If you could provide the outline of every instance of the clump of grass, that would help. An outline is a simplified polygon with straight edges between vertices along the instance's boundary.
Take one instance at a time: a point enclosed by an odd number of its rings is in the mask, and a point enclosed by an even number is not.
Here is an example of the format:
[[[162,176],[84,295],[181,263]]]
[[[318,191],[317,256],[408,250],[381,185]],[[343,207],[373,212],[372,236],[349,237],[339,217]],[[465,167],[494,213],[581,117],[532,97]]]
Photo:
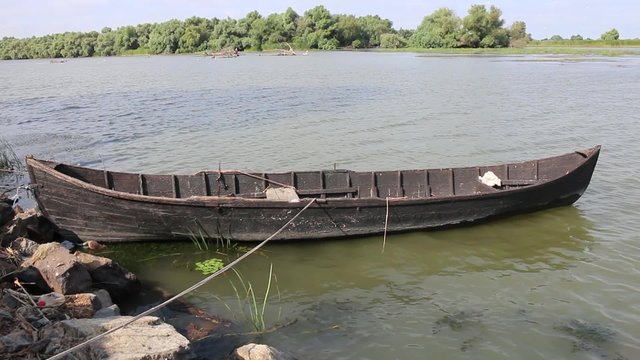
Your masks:
[[[0,136],[0,199],[5,198],[7,193],[14,191],[17,189],[24,176],[24,166],[9,143]]]
[[[202,229],[198,229],[197,232],[190,231],[189,236],[190,239],[194,245],[196,247],[200,250],[209,250],[209,242],[208,237],[205,236],[206,232]]]
[[[212,242],[215,241],[215,250],[218,251],[222,249],[226,249],[227,250],[236,248],[236,244],[229,239],[225,238],[222,234],[222,230],[219,221],[217,224],[217,230],[218,236],[211,236],[197,219],[193,219],[196,226],[196,230],[190,230],[188,236],[193,244],[200,250],[209,250]]]
[[[22,163],[18,157],[10,144],[4,139],[0,137],[0,169],[10,171],[22,171],[23,169]]]
[[[273,275],[273,263],[270,266],[268,282],[262,298],[257,297],[255,288],[250,281],[245,281],[240,272],[235,269],[233,269],[241,287],[236,286],[233,281],[230,281],[231,285],[234,290],[240,312],[244,317],[252,326],[256,332],[261,333],[267,330],[265,318],[265,311],[271,291]],[[233,313],[230,307],[225,303],[228,310]],[[278,299],[281,297],[278,289]],[[280,315],[277,316],[279,321]]]

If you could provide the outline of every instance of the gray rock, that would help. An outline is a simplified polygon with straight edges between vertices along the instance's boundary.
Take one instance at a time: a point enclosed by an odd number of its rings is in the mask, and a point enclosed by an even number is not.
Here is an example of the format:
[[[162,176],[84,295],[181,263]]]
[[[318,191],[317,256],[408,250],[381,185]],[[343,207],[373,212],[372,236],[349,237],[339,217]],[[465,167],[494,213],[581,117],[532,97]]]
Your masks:
[[[12,314],[10,312],[0,308],[0,329],[8,329],[14,326],[14,318]]]
[[[112,305],[101,309],[95,312],[94,316],[92,317],[97,318],[103,318],[108,317],[119,316],[121,315],[120,310],[120,309],[117,304],[112,304]]]
[[[7,311],[1,308],[0,309],[0,321],[7,319],[11,320],[13,317],[10,312]]]
[[[233,354],[233,359],[238,360],[295,360],[294,356],[287,354],[267,345],[250,343],[236,349]]]
[[[93,287],[107,290],[113,299],[122,299],[139,293],[141,285],[135,274],[129,271],[110,259],[82,252],[75,253],[77,259],[89,272],[93,281]]]
[[[65,301],[64,306],[65,312],[69,314],[73,318],[90,318],[94,316],[95,312],[101,308],[100,301],[95,294],[91,293],[83,293],[70,295],[65,296]]]
[[[90,288],[92,284],[91,276],[85,267],[80,263],[76,257],[58,243],[48,243],[39,246],[31,258],[24,262],[22,266],[33,266],[38,269],[49,286],[56,292],[66,295],[87,292]]]
[[[110,295],[109,292],[103,289],[98,289],[93,292],[99,300],[100,308],[105,308],[109,307],[114,304],[113,303]]]
[[[12,241],[10,245],[11,249],[18,253],[23,259],[23,262],[27,258],[32,256],[38,248],[39,244],[32,240],[22,237],[20,237],[13,241]]]
[[[155,317],[147,316],[109,335],[88,347],[94,358],[107,358],[111,360],[126,360],[143,359],[147,360],[174,359],[191,359],[195,358],[189,347],[189,341],[172,327]],[[95,336],[118,326],[131,319],[130,316],[120,317],[66,320],[54,325],[63,329],[65,338],[87,338]]]
[[[26,348],[32,343],[32,339],[22,330],[16,330],[11,333],[4,336],[0,337],[0,343],[4,349],[4,353],[14,353]]]

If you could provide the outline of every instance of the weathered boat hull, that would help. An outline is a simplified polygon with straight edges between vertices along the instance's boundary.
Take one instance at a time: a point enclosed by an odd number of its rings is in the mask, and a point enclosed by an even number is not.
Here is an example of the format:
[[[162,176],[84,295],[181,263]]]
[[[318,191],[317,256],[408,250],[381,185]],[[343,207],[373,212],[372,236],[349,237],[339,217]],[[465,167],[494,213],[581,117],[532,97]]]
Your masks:
[[[173,198],[124,193],[92,185],[57,171],[55,164],[28,158],[27,163],[37,202],[43,214],[60,227],[66,237],[108,242],[155,241],[187,240],[193,235],[244,241],[260,241],[271,235],[303,208],[311,199],[302,197],[299,202],[252,198],[209,196],[194,196],[186,198]],[[596,148],[539,161],[558,162],[558,168],[548,173],[563,172],[547,179],[537,179],[529,185],[499,191],[495,190],[455,195],[455,185],[462,187],[464,183],[455,183],[453,178],[459,169],[451,169],[452,196],[433,196],[429,189],[429,196],[404,197],[339,197],[313,196],[317,200],[296,220],[273,240],[336,238],[375,234],[384,232],[386,219],[388,232],[423,230],[459,225],[574,203],[586,190],[597,162],[600,148]],[[563,161],[569,165],[563,170]]]

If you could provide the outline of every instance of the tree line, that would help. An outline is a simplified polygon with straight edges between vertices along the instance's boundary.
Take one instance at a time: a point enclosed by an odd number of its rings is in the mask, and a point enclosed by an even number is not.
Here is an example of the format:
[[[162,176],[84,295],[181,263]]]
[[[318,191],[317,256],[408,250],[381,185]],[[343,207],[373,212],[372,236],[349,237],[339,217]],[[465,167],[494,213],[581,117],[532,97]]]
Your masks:
[[[522,21],[516,21],[507,29],[500,9],[494,6],[476,5],[471,6],[466,17],[460,18],[449,8],[442,8],[425,17],[417,29],[394,29],[391,21],[376,15],[359,16],[330,13],[324,6],[319,5],[299,15],[291,7],[282,13],[274,13],[264,17],[256,11],[249,12],[243,19],[226,19],[194,17],[181,21],[175,19],[160,23],[150,23],[120,27],[114,30],[105,26],[100,32],[68,32],[21,39],[6,36],[0,40],[0,59],[59,58],[121,55],[132,53],[165,54],[217,51],[226,48],[259,51],[280,48],[285,42],[301,49],[371,48],[375,47],[390,48],[414,47],[418,48],[495,47],[520,46],[530,40],[530,35],[526,33],[526,24]]]

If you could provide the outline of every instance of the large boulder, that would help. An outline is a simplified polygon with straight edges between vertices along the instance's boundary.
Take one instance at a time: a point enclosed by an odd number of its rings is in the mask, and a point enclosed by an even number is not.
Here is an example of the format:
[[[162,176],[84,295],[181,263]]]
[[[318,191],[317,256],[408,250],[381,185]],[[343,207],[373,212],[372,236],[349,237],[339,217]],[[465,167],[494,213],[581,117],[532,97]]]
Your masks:
[[[189,347],[189,341],[172,327],[155,317],[148,316],[140,319],[113,333],[95,343],[80,350],[78,354],[87,354],[89,358],[95,358],[115,360],[126,360],[143,359],[147,360],[164,359],[191,359],[195,358]],[[50,342],[46,349],[49,354],[58,353],[66,347],[63,343],[73,339],[76,344],[80,340],[90,338],[121,325],[132,318],[125,316],[121,317],[95,318],[91,319],[75,319],[62,321],[40,331],[39,338],[49,338]]]
[[[51,242],[58,237],[56,227],[47,219],[39,214],[34,208],[23,211],[14,211],[15,215],[12,220],[0,228],[0,235],[1,245],[6,247],[13,241],[21,237],[26,237],[41,243]]]
[[[35,209],[29,209],[28,211],[16,215],[12,217],[13,221],[7,223],[4,227],[0,228],[0,240],[2,241],[1,245],[5,247],[19,237],[24,237],[28,235],[28,229],[31,228],[37,227],[39,221],[38,219],[38,215]]]
[[[32,295],[39,295],[52,292],[51,288],[47,282],[42,276],[39,270],[33,266],[21,267],[18,272],[15,274],[15,278],[17,278],[26,290]]]
[[[14,211],[12,206],[6,202],[0,200],[0,226],[2,226],[11,220],[14,216]]]
[[[250,343],[236,349],[233,354],[232,359],[237,360],[296,360],[291,354],[287,354],[267,345]]]
[[[4,353],[15,353],[24,349],[25,349],[32,344],[32,339],[25,331],[20,329],[16,329],[16,330],[4,336],[0,336],[0,350]]]
[[[40,245],[32,257],[23,263],[23,267],[32,266],[38,269],[49,286],[56,292],[66,295],[87,292],[91,288],[92,282],[89,272],[78,260],[75,255],[69,253],[69,250],[65,248],[58,243],[49,243]]]
[[[136,275],[129,271],[110,259],[82,252],[76,252],[75,257],[88,271],[93,281],[93,287],[107,290],[114,300],[123,299],[132,295],[138,294],[141,288],[141,284]]]
[[[91,318],[101,307],[100,301],[96,295],[92,293],[84,293],[65,296],[65,302],[63,306],[64,311],[72,318]]]

